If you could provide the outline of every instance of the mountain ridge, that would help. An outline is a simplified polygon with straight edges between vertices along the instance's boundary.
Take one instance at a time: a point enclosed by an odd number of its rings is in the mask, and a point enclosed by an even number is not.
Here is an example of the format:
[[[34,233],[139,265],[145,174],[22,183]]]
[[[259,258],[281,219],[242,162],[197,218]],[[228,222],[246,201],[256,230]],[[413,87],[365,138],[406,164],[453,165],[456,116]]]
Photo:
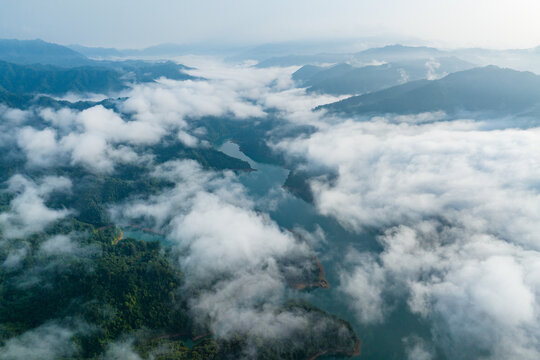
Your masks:
[[[423,80],[415,81],[368,94],[351,97],[338,102],[318,107],[317,109],[325,109],[331,112],[349,114],[388,113],[407,114],[434,111],[444,111],[448,113],[463,111],[481,111],[510,113],[522,112],[540,102],[540,76],[530,72],[522,72],[510,69],[493,66],[487,66],[454,73],[438,80]]]

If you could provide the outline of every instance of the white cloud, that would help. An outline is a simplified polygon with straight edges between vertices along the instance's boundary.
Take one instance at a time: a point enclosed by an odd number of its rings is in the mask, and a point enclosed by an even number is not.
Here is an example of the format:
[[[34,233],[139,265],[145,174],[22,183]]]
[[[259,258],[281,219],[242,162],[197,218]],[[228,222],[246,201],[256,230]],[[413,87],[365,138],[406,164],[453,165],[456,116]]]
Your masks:
[[[406,123],[417,124],[428,123],[443,120],[447,115],[442,111],[438,111],[436,112],[430,112],[408,115],[397,115],[392,118],[392,120],[401,123]]]
[[[540,210],[536,185],[540,180],[538,174],[530,169],[540,164],[539,149],[540,129],[513,129],[486,131],[482,129],[482,124],[469,121],[455,121],[421,125],[393,124],[379,118],[375,121],[365,122],[348,121],[316,133],[308,138],[283,142],[277,146],[296,155],[304,156],[314,165],[322,165],[335,170],[338,176],[335,183],[313,182],[318,207],[323,213],[333,215],[346,225],[355,229],[403,224],[429,217],[442,215],[454,221],[459,220],[480,231],[489,231],[534,247],[536,235],[540,228],[537,220]]]
[[[347,261],[352,262],[359,265],[350,270],[345,270],[341,272],[339,290],[355,300],[350,304],[359,319],[363,324],[379,323],[383,322],[385,313],[387,311],[382,292],[385,280],[385,271],[375,260],[370,254],[359,254],[354,252],[347,255]]]
[[[178,134],[178,138],[181,142],[183,144],[188,147],[197,147],[199,140],[195,137],[183,131],[179,131]]]
[[[460,121],[424,123],[425,115],[404,119],[377,118],[362,122],[347,121],[324,127],[309,137],[283,141],[276,147],[307,161],[308,168],[329,168],[337,176],[330,181],[320,176],[310,182],[317,208],[324,214],[331,215],[352,231],[362,232],[368,229],[388,230],[378,239],[384,250],[379,254],[365,254],[356,260],[356,265],[343,269],[340,288],[350,300],[361,322],[380,321],[393,297],[404,298],[411,312],[430,321],[435,340],[451,359],[484,355],[494,359],[521,358],[533,359],[539,357],[540,329],[540,271],[540,248],[537,237],[540,230],[540,172],[540,128],[489,130],[482,122]]]
[[[9,122],[13,124],[21,124],[28,120],[32,114],[31,111],[10,108],[4,105],[0,105],[0,119]]]
[[[404,226],[390,230],[381,239],[385,249],[379,257],[387,280],[380,288],[397,285],[406,290],[410,309],[421,316],[432,321],[432,330],[441,339],[447,339],[441,344],[449,357],[473,356],[485,350],[495,358],[516,358],[519,354],[523,358],[533,358],[537,356],[535,343],[540,335],[538,324],[538,298],[539,283],[538,270],[539,254],[485,234],[475,234],[461,228],[444,226],[435,222],[415,224],[415,228]],[[532,356],[522,356],[526,353],[535,354]],[[460,343],[461,347],[455,347],[456,342]]]
[[[72,339],[76,331],[74,328],[60,325],[53,322],[50,322],[28,331],[17,337],[11,338],[0,348],[0,359],[5,360],[31,359],[42,360],[52,360],[60,358],[70,357],[78,351],[76,344]]]
[[[120,142],[128,142],[132,144],[155,144],[163,135],[165,131],[158,123],[147,122],[143,121],[125,121],[116,113],[113,110],[107,109],[100,105],[81,111],[77,116],[76,121],[84,127],[85,133],[94,135],[106,140],[117,143]]]
[[[21,266],[22,262],[25,258],[28,252],[28,250],[25,246],[20,248],[9,252],[6,258],[2,264],[1,266],[9,271],[9,270],[13,270],[17,269]]]
[[[40,246],[40,251],[47,255],[64,254],[72,254],[80,252],[81,249],[79,245],[75,242],[68,236],[64,235],[56,235],[44,241]]]
[[[20,175],[14,175],[8,181],[8,187],[7,191],[16,194],[10,203],[10,210],[6,212],[0,213],[0,227],[4,238],[14,238],[23,237],[43,230],[46,226],[69,215],[72,211],[65,209],[53,209],[49,208],[45,205],[45,201],[50,194],[55,191],[65,191],[71,189],[71,183],[69,179],[62,177],[54,177],[50,176],[42,178],[36,183]]]
[[[38,113],[54,127],[37,130],[30,127],[26,127],[20,130],[18,136],[18,145],[26,155],[30,165],[48,167],[68,162],[74,165],[82,164],[92,170],[100,172],[111,172],[117,162],[123,163],[136,162],[142,160],[133,150],[123,144],[128,144],[134,146],[156,144],[167,131],[157,123],[134,121],[124,121],[120,115],[111,110],[99,105],[80,112],[64,109],[56,111],[49,109],[43,109]]]
[[[76,125],[76,118],[77,112],[68,108],[63,108],[56,110],[49,108],[44,108],[37,111],[40,117],[53,126],[62,130],[67,131],[71,131]]]
[[[61,153],[56,140],[56,130],[48,128],[40,131],[28,126],[21,129],[18,134],[17,141],[18,146],[23,150],[27,157],[29,164],[33,166],[47,167],[55,164],[57,159]]]
[[[160,79],[155,83],[136,86],[128,95],[129,97],[121,106],[122,111],[133,116],[137,121],[154,122],[175,127],[182,128],[186,126],[186,117],[198,118],[204,116],[218,116],[230,113],[236,118],[260,117],[266,115],[261,107],[248,101],[246,94],[232,87],[230,83],[215,80],[207,81],[190,80],[186,81],[177,81],[165,79]]]
[[[436,80],[444,77],[449,74],[445,72],[439,73],[438,72],[438,71],[441,65],[438,61],[434,59],[430,59],[425,63],[426,69],[427,67],[426,78],[428,80]]]
[[[133,340],[129,340],[125,341],[121,341],[115,342],[109,345],[105,353],[102,358],[105,360],[142,360],[142,358],[137,354],[133,348]]]
[[[210,79],[209,85],[219,88],[227,88],[232,95],[223,98],[228,102],[241,101],[250,106],[254,105],[263,112],[250,116],[255,117],[264,116],[267,109],[275,109],[279,110],[279,115],[293,122],[302,124],[316,122],[320,119],[320,114],[312,113],[311,108],[336,101],[342,98],[327,95],[307,94],[305,90],[296,88],[291,76],[299,67],[290,67],[284,68],[278,67],[262,69],[246,66],[246,64],[236,65],[224,64],[218,61],[198,58],[192,59],[181,58],[180,61],[194,61],[193,65],[198,68],[190,71],[192,75]],[[236,116],[242,118],[241,111]]]
[[[10,108],[4,105],[0,104],[0,147],[5,148],[11,148],[13,145],[13,141],[16,137],[16,133],[19,127],[23,126],[32,116],[32,112],[30,111]]]
[[[428,344],[420,338],[416,336],[410,336],[403,339],[404,344],[406,348],[407,358],[409,360],[430,360],[434,358],[434,353]]]

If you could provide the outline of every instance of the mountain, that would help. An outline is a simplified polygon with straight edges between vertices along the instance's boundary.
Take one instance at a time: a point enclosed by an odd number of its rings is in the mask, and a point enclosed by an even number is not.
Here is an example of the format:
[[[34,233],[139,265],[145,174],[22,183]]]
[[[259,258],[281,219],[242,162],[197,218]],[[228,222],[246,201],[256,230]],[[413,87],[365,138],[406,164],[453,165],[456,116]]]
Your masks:
[[[372,93],[348,98],[338,102],[319,107],[333,112],[349,114],[384,113],[392,113],[407,114],[441,110],[450,113],[462,111],[475,111],[505,113],[521,113],[533,107],[540,102],[540,77],[532,73],[499,68],[494,66],[481,67],[451,74],[439,80],[430,81],[426,80],[415,81]]]
[[[143,49],[137,50],[125,50],[126,54],[145,56],[179,56],[184,55],[193,48],[188,45],[182,45],[170,43],[165,43],[148,47]]]
[[[311,64],[320,65],[324,64],[333,63],[345,62],[353,60],[353,57],[347,54],[332,54],[322,53],[324,54],[304,55],[291,55],[276,57],[272,57],[261,61],[255,66],[259,68],[277,67],[298,66],[306,64]]]
[[[78,49],[88,54],[92,54],[99,57],[126,56],[122,51],[110,48],[90,48],[75,45],[71,48],[38,40],[0,40],[0,61],[19,65],[32,66],[34,71],[43,71],[56,72],[60,71],[59,67],[66,68],[78,68],[85,67],[84,71],[91,72],[102,72],[106,78],[110,77],[112,70],[122,73],[121,76],[127,75],[132,80],[140,82],[149,81],[162,77],[178,80],[183,80],[193,78],[182,71],[190,68],[170,61],[146,61],[140,60],[106,61],[90,59],[73,49]],[[149,51],[153,49],[159,53],[158,49],[162,49],[163,45],[149,48]],[[51,67],[47,68],[42,65],[50,65],[56,67],[55,70]],[[75,73],[80,73],[84,69],[78,69]],[[93,74],[87,74],[91,79]]]
[[[68,67],[89,65],[91,61],[83,55],[73,50],[63,46],[46,42],[41,40],[22,40],[0,39],[0,60],[18,64],[45,64],[59,66],[70,66]]]
[[[341,54],[354,52],[364,48],[369,44],[376,42],[374,39],[360,38],[355,39],[331,40],[317,40],[311,41],[307,40],[299,41],[290,41],[264,44],[252,46],[247,46],[243,49],[239,49],[236,54],[228,59],[234,61],[256,60],[260,62],[266,61],[271,59],[292,58],[299,56],[312,56],[315,54],[341,55]]]
[[[172,43],[164,43],[140,49],[122,49],[98,47],[90,47],[79,45],[68,45],[69,48],[82,54],[90,58],[97,59],[111,59],[124,57],[139,58],[165,58],[176,57],[190,54],[205,55],[227,55],[241,51],[237,47],[219,43],[176,44]]]
[[[18,95],[10,92],[4,89],[0,86],[0,104],[2,104],[12,108],[24,108],[27,103],[31,101],[31,97],[30,96]]]
[[[437,78],[453,72],[472,68],[475,65],[453,57],[413,60],[377,65],[358,67],[347,64],[340,64],[328,67],[321,67],[310,65],[304,66],[293,74],[293,79],[312,92],[325,93],[336,95],[351,94],[360,94],[380,90],[414,80]]]
[[[23,41],[15,40],[0,40],[0,102],[12,106],[20,107],[31,99],[20,95],[48,94],[53,96],[70,92],[97,93],[106,93],[123,89],[130,83],[150,82],[161,77],[177,80],[195,79],[184,71],[190,68],[171,61],[149,61],[135,60],[113,61],[102,61],[92,60],[77,52],[66,47],[38,40]]]
[[[192,79],[189,75],[181,71],[185,66],[176,64],[172,62],[159,62],[155,63],[139,61],[131,61],[104,63],[99,66],[88,66],[68,68],[37,64],[31,65],[21,65],[0,61],[0,85],[5,91],[17,94],[64,94],[68,92],[99,93],[106,93],[112,91],[117,91],[127,87],[129,82],[149,82],[161,77],[179,80]]]
[[[385,62],[405,60],[422,59],[436,57],[449,56],[446,52],[434,48],[422,46],[406,46],[398,44],[394,45],[390,45],[382,47],[372,48],[359,52],[354,54],[354,58],[358,61],[387,61]]]
[[[122,51],[114,48],[94,47],[90,47],[79,45],[70,45],[67,47],[87,57],[92,58],[104,58],[123,57],[124,55]]]
[[[0,61],[0,84],[6,91],[18,94],[31,93],[61,94],[69,92],[100,92],[123,89],[124,85],[122,78],[122,73],[115,70],[98,67],[93,67],[61,68],[48,65],[19,65]]]
[[[256,66],[261,68],[275,66],[294,66],[310,64],[315,65],[346,62],[354,64],[367,65],[376,62],[396,62],[401,61],[447,57],[453,54],[428,47],[419,47],[399,45],[388,45],[390,46],[370,48],[359,52],[353,53],[346,52],[340,53],[317,52],[291,55],[285,55],[269,57],[260,61]]]

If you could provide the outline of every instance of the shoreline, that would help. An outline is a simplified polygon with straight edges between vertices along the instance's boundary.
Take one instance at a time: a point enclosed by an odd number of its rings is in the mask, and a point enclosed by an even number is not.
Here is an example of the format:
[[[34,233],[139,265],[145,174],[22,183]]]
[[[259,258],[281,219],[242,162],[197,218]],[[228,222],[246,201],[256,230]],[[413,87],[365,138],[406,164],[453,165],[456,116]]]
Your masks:
[[[298,290],[304,290],[314,288],[328,289],[330,288],[330,284],[328,280],[326,279],[325,275],[325,271],[323,266],[319,260],[317,255],[314,256],[314,261],[315,261],[319,269],[319,279],[317,282],[309,283],[294,283],[290,284],[291,287]]]

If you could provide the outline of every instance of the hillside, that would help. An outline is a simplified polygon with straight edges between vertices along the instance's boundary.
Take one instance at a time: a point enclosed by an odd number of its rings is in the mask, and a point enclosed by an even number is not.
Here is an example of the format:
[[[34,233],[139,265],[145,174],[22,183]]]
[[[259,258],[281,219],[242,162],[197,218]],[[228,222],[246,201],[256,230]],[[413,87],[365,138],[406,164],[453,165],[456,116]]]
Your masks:
[[[42,40],[24,40],[0,39],[0,60],[20,64],[44,64],[70,67],[88,65],[92,62],[83,55],[73,50],[63,46],[46,42]]]
[[[397,113],[401,114],[416,113],[441,110],[449,113],[461,111],[480,111],[510,113],[523,112],[540,102],[540,77],[532,73],[499,68],[494,66],[488,66],[454,73],[436,81],[420,80],[365,95],[356,96],[334,103],[320,107],[333,112],[351,114],[376,113]]]

